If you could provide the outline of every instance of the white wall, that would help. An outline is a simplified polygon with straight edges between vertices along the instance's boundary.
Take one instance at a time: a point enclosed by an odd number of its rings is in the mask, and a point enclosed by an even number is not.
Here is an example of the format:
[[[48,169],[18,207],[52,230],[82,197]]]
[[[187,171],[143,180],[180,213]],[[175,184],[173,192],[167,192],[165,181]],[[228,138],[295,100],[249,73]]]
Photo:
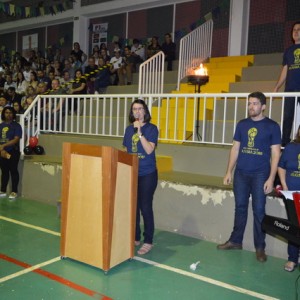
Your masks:
[[[160,229],[209,241],[217,244],[226,242],[229,238],[233,228],[234,212],[234,196],[232,190],[225,190],[195,185],[190,185],[172,182],[160,181],[155,193],[154,204],[154,214],[156,227]],[[287,243],[277,238],[275,238],[267,234],[266,239],[266,254],[272,256],[287,259]],[[268,197],[267,200],[266,211],[268,215],[279,217],[286,219],[286,211],[282,200],[278,198]],[[243,245],[243,249],[251,251],[255,251],[253,239],[253,228],[252,203],[250,200],[248,214],[248,220],[244,236]]]

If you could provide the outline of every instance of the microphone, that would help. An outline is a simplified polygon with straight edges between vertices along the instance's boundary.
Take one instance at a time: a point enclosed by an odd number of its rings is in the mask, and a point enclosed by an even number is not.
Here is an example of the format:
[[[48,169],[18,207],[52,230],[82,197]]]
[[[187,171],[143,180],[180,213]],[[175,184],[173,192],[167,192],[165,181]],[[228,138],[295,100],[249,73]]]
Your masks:
[[[134,127],[134,133],[137,133],[138,132],[138,128],[136,127]],[[139,121],[139,120],[136,116],[135,121]]]

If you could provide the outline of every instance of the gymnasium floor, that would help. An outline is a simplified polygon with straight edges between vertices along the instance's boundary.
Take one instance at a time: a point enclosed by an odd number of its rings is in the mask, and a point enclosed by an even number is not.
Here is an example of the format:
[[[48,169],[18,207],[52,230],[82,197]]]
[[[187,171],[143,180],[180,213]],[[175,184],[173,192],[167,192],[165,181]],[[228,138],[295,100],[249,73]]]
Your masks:
[[[60,237],[60,221],[57,216],[57,208],[52,206],[20,197],[14,202],[9,202],[6,198],[0,200],[0,300],[27,299],[33,300],[64,299],[104,299],[140,300],[155,299],[163,300],[190,299],[296,299],[295,281],[300,274],[298,270],[291,273],[285,272],[283,268],[284,260],[272,257],[268,257],[267,263],[260,263],[256,261],[254,253],[247,251],[217,251],[216,244],[162,231],[156,231],[155,238],[155,246],[152,252],[142,257],[135,256],[132,261],[126,261],[112,269],[106,274],[101,270],[79,262],[68,259],[61,260],[59,251]],[[195,271],[189,269],[190,264],[200,260],[200,263]]]

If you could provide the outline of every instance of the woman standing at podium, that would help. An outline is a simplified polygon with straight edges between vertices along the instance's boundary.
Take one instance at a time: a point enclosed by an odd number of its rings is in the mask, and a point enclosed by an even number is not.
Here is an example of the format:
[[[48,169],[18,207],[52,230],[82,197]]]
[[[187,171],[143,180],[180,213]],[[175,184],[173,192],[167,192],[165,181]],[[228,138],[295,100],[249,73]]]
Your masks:
[[[131,124],[126,129],[123,141],[123,146],[126,147],[128,153],[133,153],[137,154],[139,159],[137,203],[136,223],[135,246],[139,246],[141,242],[140,214],[142,214],[144,225],[144,243],[138,251],[138,255],[143,255],[149,252],[153,246],[154,225],[153,204],[153,196],[157,186],[158,179],[156,163],[155,150],[158,138],[158,129],[154,124],[150,123],[151,117],[148,107],[143,100],[137,99],[132,103],[129,115],[129,121]]]
[[[278,167],[278,173],[281,183],[283,190],[292,190],[290,191],[300,190],[300,126],[299,126],[296,137],[292,142],[286,145],[284,150],[281,156]],[[294,271],[298,264],[299,254],[299,247],[289,241],[288,244],[288,262],[284,265],[284,269],[289,272]]]

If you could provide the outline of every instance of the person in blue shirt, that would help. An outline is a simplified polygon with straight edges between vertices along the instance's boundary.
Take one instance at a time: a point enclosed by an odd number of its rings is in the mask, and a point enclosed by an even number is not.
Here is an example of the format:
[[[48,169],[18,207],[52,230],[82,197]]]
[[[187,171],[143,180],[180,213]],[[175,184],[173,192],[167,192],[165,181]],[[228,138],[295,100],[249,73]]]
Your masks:
[[[109,66],[104,64],[106,63],[102,57],[99,57],[98,62],[98,66],[100,69],[100,71],[96,74],[95,83],[95,94],[105,94],[108,86],[110,85],[110,73]]]
[[[16,122],[16,114],[15,110],[11,107],[4,107],[1,114],[2,123],[0,125],[0,166],[2,174],[1,175],[1,186],[0,197],[6,197],[7,187],[9,179],[9,175],[11,175],[12,186],[12,190],[9,196],[9,199],[12,200],[16,199],[18,191],[19,176],[18,167],[19,157],[20,159],[19,141],[22,137],[22,129],[19,123]]]
[[[300,125],[295,138],[291,143],[287,144],[284,150],[281,155],[278,167],[278,173],[283,190],[300,191]],[[296,245],[291,242],[288,242],[288,260],[284,266],[284,269],[289,272],[294,271],[298,264],[299,254],[300,247]]]
[[[275,176],[277,172],[277,167],[280,155],[281,134],[279,125],[274,121],[264,116],[263,113],[266,107],[266,98],[264,94],[260,92],[253,92],[248,97],[248,113],[249,117],[240,121],[237,125],[233,140],[233,145],[231,149],[226,173],[223,181],[224,185],[229,185],[232,180],[232,174],[235,166],[233,186],[235,201],[235,207],[234,226],[229,240],[223,244],[218,245],[217,248],[221,250],[242,249],[242,245],[243,237],[247,221],[249,200],[250,194],[252,199],[254,243],[256,251],[256,257],[258,261],[263,262],[267,260],[265,252],[265,233],[262,231],[261,224],[265,214],[266,195],[272,191]]]
[[[285,83],[285,92],[300,92],[300,21],[298,21],[293,24],[292,29],[292,37],[294,44],[285,50],[283,57],[282,68],[280,76],[274,88],[274,92],[278,92],[279,88]],[[282,145],[284,146],[290,142],[290,137],[294,118],[295,104],[295,97],[285,97],[284,108],[283,125],[282,132]],[[296,102],[300,103],[300,98],[298,98]]]
[[[163,51],[165,55],[165,59],[167,62],[167,69],[168,71],[172,71],[172,64],[173,60],[175,60],[176,49],[176,45],[173,41],[172,43],[172,37],[170,33],[166,33],[165,36],[165,41],[162,45],[162,51]]]
[[[137,154],[139,159],[138,180],[136,224],[135,242],[135,246],[139,246],[141,238],[140,219],[140,214],[142,214],[144,225],[144,243],[138,251],[138,255],[143,255],[149,252],[153,246],[154,225],[153,204],[153,198],[157,185],[158,179],[156,163],[155,150],[158,139],[158,129],[154,124],[150,123],[151,117],[149,110],[145,102],[140,99],[136,99],[132,104],[130,109],[129,118],[130,125],[126,128],[123,141],[123,145],[129,153]]]

